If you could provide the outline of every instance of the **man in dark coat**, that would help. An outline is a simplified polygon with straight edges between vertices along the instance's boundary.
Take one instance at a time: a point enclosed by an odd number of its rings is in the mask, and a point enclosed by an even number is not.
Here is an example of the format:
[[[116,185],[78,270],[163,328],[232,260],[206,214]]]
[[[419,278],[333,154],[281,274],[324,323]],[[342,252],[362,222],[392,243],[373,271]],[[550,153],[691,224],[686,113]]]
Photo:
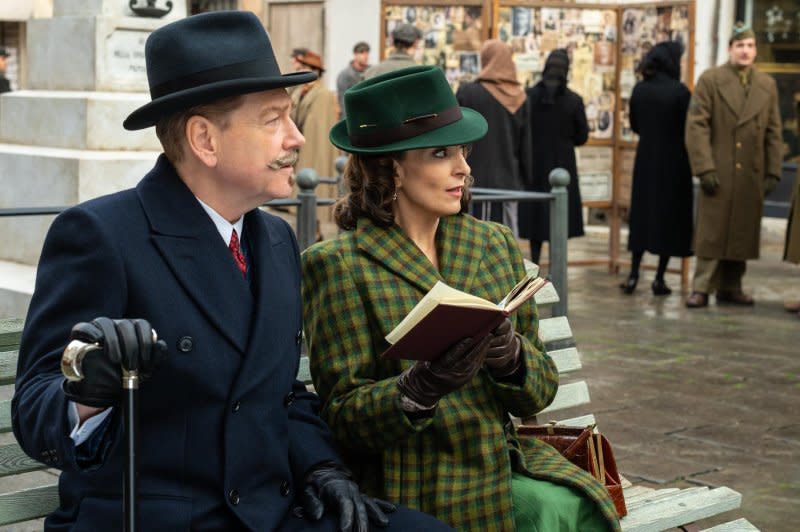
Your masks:
[[[467,158],[477,187],[517,190],[521,190],[530,179],[532,146],[525,92],[518,80],[510,46],[496,39],[485,41],[481,49],[481,60],[482,68],[477,81],[460,85],[456,95],[459,105],[476,110],[488,121],[488,134],[472,144],[472,149]],[[514,235],[518,235],[518,202],[488,202],[472,205],[472,214],[481,219],[502,223],[511,228]]]
[[[685,303],[690,309],[708,305],[708,295],[716,290],[717,302],[752,306],[753,298],[742,291],[742,278],[745,272],[747,259],[758,258],[763,199],[776,185],[780,178],[782,159],[782,133],[776,84],[773,78],[757,70],[753,65],[756,55],[755,33],[742,25],[736,27],[729,41],[729,63],[705,71],[698,80],[688,111],[685,140],[693,173],[700,179],[702,192],[699,196],[695,242],[697,260],[692,293]]]
[[[542,80],[527,91],[529,102],[533,152],[533,177],[528,189],[537,192],[549,192],[551,188],[549,181],[549,172],[558,167],[566,169],[570,174],[568,189],[568,238],[584,235],[582,212],[582,206],[574,148],[584,144],[588,138],[588,127],[584,105],[581,97],[566,87],[569,68],[569,58],[565,49],[556,49],[548,56],[542,76]],[[532,260],[538,263],[542,242],[549,240],[549,203],[539,202],[524,202],[520,210],[520,236],[530,240]]]
[[[632,267],[628,278],[621,286],[626,294],[633,293],[639,277],[639,267],[645,251],[659,255],[658,269],[652,287],[653,295],[667,295],[672,292],[665,283],[664,276],[670,256],[691,256],[693,190],[692,177],[684,141],[686,113],[691,95],[688,89],[680,80],[680,59],[684,48],[679,42],[662,42],[652,48],[639,67],[644,79],[634,87],[630,101],[630,122],[632,128],[639,136],[633,173],[630,209],[628,249],[632,252]]]
[[[291,193],[292,163],[304,140],[289,117],[290,99],[284,87],[314,79],[310,72],[281,75],[262,24],[252,13],[231,11],[196,15],[165,26],[149,35],[145,51],[152,101],[131,114],[123,125],[131,131],[155,125],[165,152],[137,187],[74,206],[55,219],[43,248],[35,289],[20,346],[18,376],[12,406],[14,433],[28,455],[60,470],[60,507],[46,519],[45,530],[120,530],[124,435],[120,421],[120,358],[150,374],[140,389],[139,522],[140,530],[367,530],[369,523],[386,526],[391,505],[360,494],[334,448],[329,429],[317,416],[318,399],[296,380],[302,334],[298,245],[288,224],[257,209],[265,201]],[[58,365],[68,337],[101,345],[82,360],[86,377],[80,382],[64,381]],[[430,517],[403,509],[391,514],[390,528],[401,530],[443,527]],[[150,323],[158,332],[160,347],[151,336]]]

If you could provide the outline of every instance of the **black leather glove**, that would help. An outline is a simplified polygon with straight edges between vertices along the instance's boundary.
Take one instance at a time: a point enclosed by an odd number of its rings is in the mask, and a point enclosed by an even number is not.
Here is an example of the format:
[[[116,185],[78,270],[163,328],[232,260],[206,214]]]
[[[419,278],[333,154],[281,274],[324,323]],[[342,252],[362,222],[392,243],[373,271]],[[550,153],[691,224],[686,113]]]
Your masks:
[[[513,374],[519,369],[520,363],[520,350],[521,344],[519,339],[515,334],[512,323],[507,317],[490,335],[490,341],[485,362],[487,368],[493,377],[498,378],[506,377]]]
[[[459,388],[468,382],[475,376],[482,366],[486,357],[492,335],[488,335],[474,346],[470,338],[463,339],[436,360],[430,361],[419,361],[398,376],[397,385],[403,395],[415,402],[425,407],[433,407],[441,397]]]
[[[101,344],[102,349],[88,352],[82,362],[83,379],[79,381],[64,380],[63,391],[70,400],[83,405],[95,407],[108,407],[118,404],[122,395],[122,365],[130,370],[139,370],[140,381],[146,380],[167,352],[167,346],[162,339],[154,343],[152,329],[149,323],[142,319],[131,319],[113,320],[103,317],[99,317],[89,322],[79,322],[73,328],[69,339]]]
[[[768,175],[765,180],[764,187],[764,197],[766,197],[774,191],[778,184],[780,180],[780,178],[776,176],[772,175]]]
[[[342,466],[331,462],[326,462],[317,466],[307,475],[305,488],[302,493],[302,505],[312,520],[319,520],[324,514],[326,509],[334,508],[339,514],[339,530],[346,531],[368,532],[370,522],[379,527],[387,527],[389,522],[386,513],[394,512],[397,508],[390,503],[379,499],[370,497],[360,492],[358,485],[352,480],[352,476],[348,470]]]
[[[705,194],[711,196],[715,194],[720,185],[719,179],[714,171],[709,171],[698,177],[700,181],[701,188]]]

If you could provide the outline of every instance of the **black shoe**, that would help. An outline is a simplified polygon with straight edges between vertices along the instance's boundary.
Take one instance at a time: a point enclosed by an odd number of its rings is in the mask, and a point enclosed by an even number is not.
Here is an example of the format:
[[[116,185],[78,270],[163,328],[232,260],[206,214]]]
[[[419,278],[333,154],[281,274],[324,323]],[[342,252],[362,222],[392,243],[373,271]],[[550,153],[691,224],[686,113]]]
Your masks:
[[[631,294],[635,291],[638,281],[638,276],[629,275],[627,279],[622,283],[618,286],[623,290],[623,293],[627,294]]]
[[[665,283],[664,279],[655,279],[651,286],[653,294],[656,296],[668,295],[672,293],[672,291]]]

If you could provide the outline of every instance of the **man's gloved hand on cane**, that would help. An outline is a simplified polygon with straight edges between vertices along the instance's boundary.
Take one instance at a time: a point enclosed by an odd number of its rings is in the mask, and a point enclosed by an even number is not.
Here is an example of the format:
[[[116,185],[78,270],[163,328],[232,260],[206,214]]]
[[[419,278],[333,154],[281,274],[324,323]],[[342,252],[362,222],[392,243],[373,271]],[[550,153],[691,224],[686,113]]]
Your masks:
[[[79,340],[83,342],[100,344],[101,349],[88,352],[82,362],[83,379],[79,381],[65,380],[63,384],[64,393],[72,402],[93,407],[109,407],[119,403],[122,396],[122,365],[131,370],[138,370],[140,380],[147,379],[167,353],[167,347],[163,339],[153,343],[153,331],[148,321],[141,319],[124,319],[114,320],[104,317],[99,317],[89,322],[81,322],[75,325],[71,331],[70,340]]]
[[[403,395],[415,403],[425,408],[433,408],[441,397],[459,388],[471,380],[481,368],[486,358],[489,346],[493,336],[489,334],[474,346],[471,338],[464,338],[438,359],[431,361],[419,361],[398,376],[397,385]]]
[[[325,462],[313,468],[306,478],[306,484],[301,496],[303,507],[312,520],[319,520],[327,510],[334,509],[339,513],[339,531],[368,532],[370,522],[379,527],[387,527],[389,522],[386,513],[394,512],[397,508],[390,503],[361,493],[357,484],[352,480],[352,476],[346,468],[332,462]]]

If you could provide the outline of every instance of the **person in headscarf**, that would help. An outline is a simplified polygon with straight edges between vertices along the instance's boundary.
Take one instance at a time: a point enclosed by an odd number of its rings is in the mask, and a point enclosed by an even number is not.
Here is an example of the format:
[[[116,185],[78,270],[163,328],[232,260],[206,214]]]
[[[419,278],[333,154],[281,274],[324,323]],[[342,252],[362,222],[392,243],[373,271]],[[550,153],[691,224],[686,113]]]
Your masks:
[[[630,205],[628,250],[632,252],[631,269],[628,277],[620,286],[625,294],[632,294],[638,282],[640,265],[645,251],[659,255],[658,270],[651,286],[654,296],[667,295],[672,292],[665,283],[664,277],[670,256],[691,256],[693,192],[691,172],[684,140],[686,114],[691,96],[689,90],[680,80],[680,61],[684,46],[677,42],[663,42],[654,46],[642,61],[638,69],[643,78],[634,88],[630,100],[630,121],[632,130],[639,135],[633,172],[632,191]]]
[[[549,173],[556,168],[564,168],[571,174],[568,188],[568,238],[583,236],[582,207],[575,156],[575,147],[584,144],[588,138],[588,126],[582,97],[566,87],[570,62],[566,49],[555,49],[547,58],[541,80],[527,91],[530,110],[528,120],[531,125],[532,137],[533,174],[528,189],[537,192],[550,192]],[[549,240],[549,202],[525,202],[520,209],[520,236],[530,240],[531,260],[538,263],[543,241]]]
[[[456,97],[460,105],[478,111],[488,122],[488,134],[474,143],[467,160],[471,168],[475,186],[500,189],[523,190],[531,175],[532,153],[531,133],[525,92],[518,80],[510,46],[500,40],[492,39],[483,43],[480,54],[482,68],[476,81],[463,84],[458,89]],[[472,214],[481,219],[506,224],[517,236],[518,232],[517,202],[489,202],[480,204],[472,203]]]

